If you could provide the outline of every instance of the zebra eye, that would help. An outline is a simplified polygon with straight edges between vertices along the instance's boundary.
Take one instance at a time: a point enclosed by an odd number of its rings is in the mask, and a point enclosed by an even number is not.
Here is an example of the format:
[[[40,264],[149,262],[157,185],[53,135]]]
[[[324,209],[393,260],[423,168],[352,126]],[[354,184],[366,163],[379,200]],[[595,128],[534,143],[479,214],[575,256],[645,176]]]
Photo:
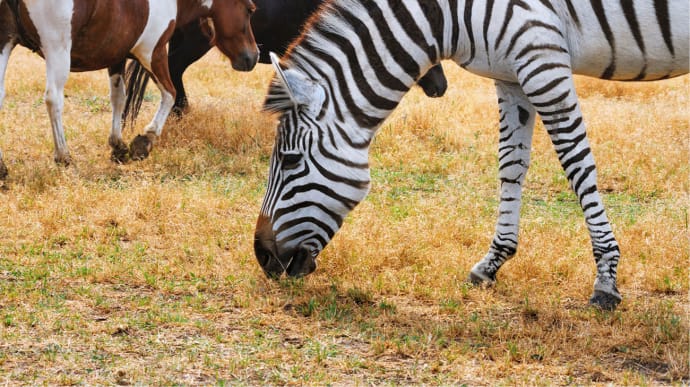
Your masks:
[[[288,170],[297,168],[303,156],[299,153],[283,153],[282,156],[282,167],[284,170]]]

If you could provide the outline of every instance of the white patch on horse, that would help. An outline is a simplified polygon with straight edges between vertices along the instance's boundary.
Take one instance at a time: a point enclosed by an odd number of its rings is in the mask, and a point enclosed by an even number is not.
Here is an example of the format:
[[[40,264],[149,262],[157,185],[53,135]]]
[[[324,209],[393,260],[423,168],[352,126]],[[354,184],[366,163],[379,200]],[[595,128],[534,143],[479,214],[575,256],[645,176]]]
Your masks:
[[[149,1],[149,15],[147,23],[141,35],[130,52],[134,55],[147,70],[151,71],[152,53],[159,41],[161,36],[169,26],[171,22],[176,21],[177,11],[177,1],[173,0],[167,0],[163,1]]]
[[[149,1],[149,16],[146,27],[136,44],[130,52],[136,57],[145,68],[151,71],[152,53],[159,41],[161,36],[170,25],[170,23],[176,21],[177,11],[177,1],[173,0],[167,0],[163,1]],[[144,133],[154,133],[158,136],[160,136],[163,126],[174,103],[174,99],[170,93],[154,78],[155,81],[161,93],[161,101],[158,109],[153,119],[144,129]]]
[[[200,1],[202,6],[210,10],[213,4],[213,0],[202,0]]]

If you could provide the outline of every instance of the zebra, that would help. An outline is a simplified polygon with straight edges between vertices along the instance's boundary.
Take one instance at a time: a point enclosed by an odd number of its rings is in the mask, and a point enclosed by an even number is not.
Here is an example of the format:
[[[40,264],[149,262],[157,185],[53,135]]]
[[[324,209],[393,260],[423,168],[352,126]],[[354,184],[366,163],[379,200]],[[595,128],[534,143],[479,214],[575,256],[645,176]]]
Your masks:
[[[366,197],[370,186],[369,149],[373,136],[417,78],[438,61],[449,58],[472,73],[495,80],[500,116],[498,153],[500,186],[500,199],[495,234],[486,255],[471,268],[467,280],[474,284],[494,284],[499,268],[517,252],[522,185],[529,166],[533,129],[537,113],[541,117],[570,185],[579,200],[590,236],[597,272],[589,304],[607,310],[614,310],[623,299],[616,284],[620,251],[597,188],[596,170],[574,86],[573,74],[623,81],[649,81],[679,76],[688,72],[688,0],[453,0],[332,0],[323,6],[282,58],[271,55],[275,72],[262,109],[279,117],[275,142],[270,160],[267,188],[256,225],[254,252],[266,276],[304,276],[316,270],[317,257],[341,226],[346,215]]]

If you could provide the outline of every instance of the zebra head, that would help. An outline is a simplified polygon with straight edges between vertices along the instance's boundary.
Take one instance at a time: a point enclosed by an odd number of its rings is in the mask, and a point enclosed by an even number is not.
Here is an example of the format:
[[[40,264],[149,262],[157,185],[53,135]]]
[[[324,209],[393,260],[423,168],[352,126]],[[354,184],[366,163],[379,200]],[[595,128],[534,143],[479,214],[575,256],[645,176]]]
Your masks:
[[[267,189],[256,226],[254,246],[257,259],[267,276],[278,277],[285,273],[289,276],[297,277],[307,275],[315,270],[317,257],[340,227],[345,217],[368,193],[370,179],[368,161],[368,141],[358,144],[345,134],[330,108],[329,97],[325,87],[298,69],[283,69],[276,55],[271,53],[272,62],[276,72],[264,104],[264,110],[280,114],[273,151],[271,156]]]

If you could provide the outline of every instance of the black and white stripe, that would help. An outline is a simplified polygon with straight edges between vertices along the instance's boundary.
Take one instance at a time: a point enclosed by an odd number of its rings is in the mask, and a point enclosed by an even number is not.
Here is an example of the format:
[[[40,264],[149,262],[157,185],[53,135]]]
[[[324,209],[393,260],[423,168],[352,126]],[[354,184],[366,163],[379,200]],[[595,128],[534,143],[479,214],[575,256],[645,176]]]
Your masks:
[[[290,274],[308,274],[293,257],[317,256],[340,226],[344,217],[366,194],[369,186],[368,147],[373,136],[420,74],[442,59],[451,59],[469,71],[495,79],[500,109],[499,169],[501,192],[496,232],[486,256],[471,269],[470,278],[473,282],[493,282],[499,267],[516,253],[522,184],[528,168],[533,127],[537,112],[541,117],[567,176],[580,202],[592,241],[598,271],[591,302],[605,308],[614,308],[622,299],[616,287],[616,272],[620,254],[596,186],[596,171],[573,83],[573,73],[615,80],[656,80],[688,73],[688,0],[408,0],[333,0],[325,5],[283,59],[266,100],[265,109],[282,114],[273,155],[268,188],[257,229],[257,255],[265,270],[268,255]]]

